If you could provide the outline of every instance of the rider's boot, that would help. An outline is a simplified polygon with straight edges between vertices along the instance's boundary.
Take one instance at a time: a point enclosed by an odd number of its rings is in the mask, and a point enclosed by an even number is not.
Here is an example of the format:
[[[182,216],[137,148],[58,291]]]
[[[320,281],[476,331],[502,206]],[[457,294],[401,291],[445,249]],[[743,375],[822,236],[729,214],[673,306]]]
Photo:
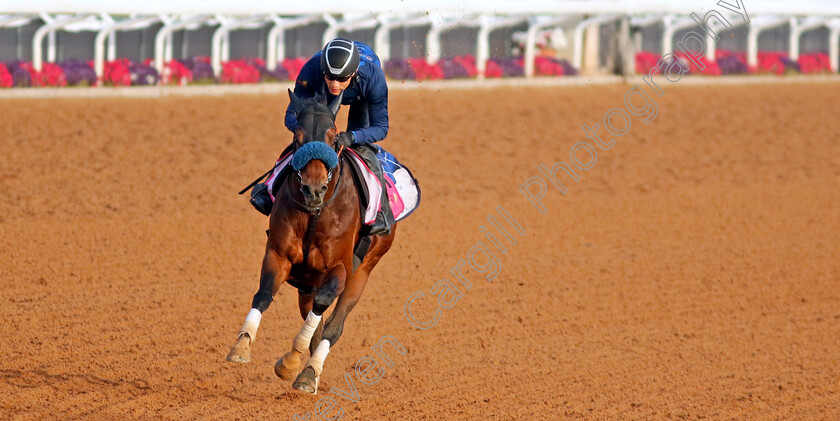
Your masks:
[[[268,186],[263,183],[258,183],[252,188],[250,202],[259,212],[265,215],[270,215],[273,205],[273,201],[268,191]]]
[[[386,236],[391,234],[391,226],[395,223],[390,206],[383,171],[380,163],[375,154],[375,146],[367,145],[353,145],[352,148],[365,162],[378,179],[382,188],[382,193],[380,199],[380,209],[375,218],[374,222],[369,225],[363,225],[362,230],[362,235],[375,235]],[[370,198],[370,200],[375,200],[375,198]]]
[[[258,183],[252,188],[250,202],[258,211],[265,215],[270,215],[273,205],[273,200],[268,189],[273,187],[276,183],[281,181],[287,171],[284,171],[274,180],[271,186],[265,183]],[[289,153],[291,153],[294,146],[293,144],[287,147],[280,155],[281,159]]]

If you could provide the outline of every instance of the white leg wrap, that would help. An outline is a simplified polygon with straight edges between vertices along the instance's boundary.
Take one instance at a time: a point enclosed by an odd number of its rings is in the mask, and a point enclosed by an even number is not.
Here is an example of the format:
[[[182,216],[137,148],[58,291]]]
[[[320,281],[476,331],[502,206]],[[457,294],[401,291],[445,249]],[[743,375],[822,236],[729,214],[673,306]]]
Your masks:
[[[310,311],[307,316],[303,325],[293,341],[293,349],[303,353],[309,347],[311,339],[321,320],[322,316],[318,316]]]
[[[319,344],[315,351],[311,356],[309,360],[307,365],[312,367],[316,373],[316,377],[320,376],[323,366],[325,359],[330,351],[330,343],[327,339],[323,339]]]
[[[261,315],[260,311],[255,308],[252,308],[247,315],[242,327],[239,332],[240,337],[243,333],[247,333],[250,337],[252,344],[255,340],[257,331],[261,320]]]

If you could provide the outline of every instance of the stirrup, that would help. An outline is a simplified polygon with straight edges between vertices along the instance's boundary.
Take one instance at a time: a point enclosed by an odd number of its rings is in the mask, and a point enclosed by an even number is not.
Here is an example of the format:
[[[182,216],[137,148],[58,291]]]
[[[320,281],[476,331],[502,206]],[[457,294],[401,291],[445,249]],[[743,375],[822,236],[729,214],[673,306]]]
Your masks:
[[[374,236],[386,236],[390,235],[391,231],[390,227],[382,226],[376,226],[372,224],[367,230],[367,235]]]
[[[391,234],[391,226],[387,224],[379,218],[379,215],[377,215],[377,219],[372,223],[368,225],[364,225],[361,231],[363,236],[367,235],[370,236],[387,236]]]
[[[267,186],[264,184],[257,184],[252,188],[250,202],[256,210],[265,215],[270,215],[273,205]]]

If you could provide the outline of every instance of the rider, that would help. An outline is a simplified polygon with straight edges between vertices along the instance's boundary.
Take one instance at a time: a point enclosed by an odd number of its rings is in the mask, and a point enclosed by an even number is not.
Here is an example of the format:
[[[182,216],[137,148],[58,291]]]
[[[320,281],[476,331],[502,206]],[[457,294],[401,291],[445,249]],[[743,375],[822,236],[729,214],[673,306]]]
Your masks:
[[[350,148],[358,154],[376,176],[382,186],[379,211],[374,222],[366,227],[366,235],[389,235],[394,221],[389,204],[382,168],[376,156],[378,148],[373,144],[385,138],[389,129],[388,106],[388,91],[380,60],[368,45],[342,38],[335,38],[328,43],[303,66],[296,80],[294,92],[301,99],[310,98],[316,95],[327,96],[327,104],[344,91],[342,104],[350,105],[346,131],[339,133],[335,144]],[[260,183],[252,192],[251,202],[261,213],[270,214],[272,202],[266,186]],[[298,123],[292,104],[286,110],[285,125],[293,133]]]

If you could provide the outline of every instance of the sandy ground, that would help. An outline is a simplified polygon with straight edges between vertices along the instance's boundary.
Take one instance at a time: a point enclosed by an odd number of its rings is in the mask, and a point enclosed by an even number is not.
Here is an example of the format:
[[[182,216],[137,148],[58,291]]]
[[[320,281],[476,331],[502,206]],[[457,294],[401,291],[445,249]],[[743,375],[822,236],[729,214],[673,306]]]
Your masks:
[[[252,362],[242,365],[224,361],[256,291],[267,223],[237,191],[268,167],[290,137],[281,124],[287,97],[280,95],[144,99],[7,100],[0,103],[0,333],[0,419],[295,419],[324,419],[342,414],[343,419],[837,419],[840,415],[840,151],[837,112],[840,84],[700,87],[669,84],[656,100],[659,114],[649,125],[633,115],[631,129],[608,150],[597,148],[597,162],[575,182],[564,177],[565,196],[548,182],[541,213],[518,189],[557,161],[569,162],[569,150],[584,139],[581,124],[601,124],[605,111],[621,106],[629,85],[478,90],[391,92],[391,133],[383,145],[412,167],[424,190],[421,208],[401,225],[394,247],[374,271],[364,295],[327,360],[318,396],[302,395],[273,374],[273,362],[287,350],[300,325],[294,288],[284,286],[263,319]],[[430,290],[440,278],[456,282],[450,271],[480,240],[494,251],[501,270],[491,283],[474,271],[463,272],[473,286],[428,329],[415,329],[404,316],[405,300],[420,290],[426,294],[413,308],[418,318],[429,319],[436,312]],[[502,255],[478,230],[500,205],[527,231]],[[385,346],[393,363],[376,384],[362,384],[352,369],[386,335],[403,345],[405,355]]]

